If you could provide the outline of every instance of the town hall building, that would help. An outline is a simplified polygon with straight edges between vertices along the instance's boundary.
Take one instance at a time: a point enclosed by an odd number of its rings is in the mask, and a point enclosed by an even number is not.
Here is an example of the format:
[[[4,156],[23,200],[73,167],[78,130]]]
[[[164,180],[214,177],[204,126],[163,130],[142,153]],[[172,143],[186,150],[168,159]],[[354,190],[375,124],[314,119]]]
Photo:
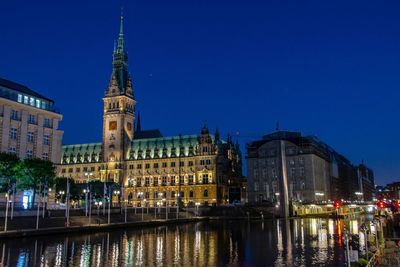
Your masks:
[[[114,182],[120,185],[123,199],[134,205],[141,205],[143,200],[150,206],[155,206],[162,200],[172,206],[179,202],[185,205],[218,205],[230,203],[236,200],[240,200],[240,183],[242,176],[242,167],[241,154],[238,143],[234,143],[230,137],[225,141],[221,140],[217,129],[214,135],[210,133],[206,125],[197,134],[164,137],[159,130],[141,130],[140,117],[136,118],[134,88],[128,69],[128,56],[124,46],[123,23],[122,16],[118,41],[113,54],[113,67],[111,79],[103,99],[104,104],[102,141],[97,143],[66,145],[62,146],[61,161],[58,167],[58,176],[72,178],[77,183],[84,183],[95,180],[103,182]]]

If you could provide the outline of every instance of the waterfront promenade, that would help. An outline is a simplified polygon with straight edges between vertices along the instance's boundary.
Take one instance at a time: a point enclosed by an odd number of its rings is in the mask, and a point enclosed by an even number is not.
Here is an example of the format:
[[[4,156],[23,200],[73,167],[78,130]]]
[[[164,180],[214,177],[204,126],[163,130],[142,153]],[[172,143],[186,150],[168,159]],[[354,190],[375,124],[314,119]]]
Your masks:
[[[150,226],[163,224],[171,222],[190,222],[204,220],[204,217],[199,217],[191,212],[180,212],[177,214],[176,209],[170,209],[167,216],[165,210],[143,209],[127,209],[125,214],[125,210],[117,209],[110,210],[110,216],[107,210],[103,214],[102,210],[96,210],[92,212],[91,216],[86,216],[83,210],[70,210],[69,223],[67,226],[67,220],[65,216],[65,211],[61,210],[51,210],[46,212],[44,218],[41,212],[38,216],[16,216],[12,219],[8,216],[7,225],[7,231],[4,231],[5,227],[5,218],[0,218],[0,237],[9,237],[46,234],[61,232],[60,233],[84,231],[96,231],[129,226]],[[20,215],[24,215],[22,211]]]

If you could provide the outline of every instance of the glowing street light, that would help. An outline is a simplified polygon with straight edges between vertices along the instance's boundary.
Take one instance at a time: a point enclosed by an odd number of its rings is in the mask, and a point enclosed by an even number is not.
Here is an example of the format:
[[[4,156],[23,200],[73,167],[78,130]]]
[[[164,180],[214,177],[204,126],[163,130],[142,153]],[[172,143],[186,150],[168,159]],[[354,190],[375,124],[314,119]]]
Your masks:
[[[100,208],[102,205],[103,204],[102,201],[98,202],[96,200],[95,204],[97,207],[97,214],[99,217],[99,212]]]
[[[88,216],[88,194],[89,190],[85,189],[83,189],[83,193],[85,194],[85,216]]]
[[[9,195],[10,194],[6,193],[6,208],[5,219],[5,223],[4,232],[8,231],[7,230],[8,221],[8,217],[9,201]]]
[[[196,214],[198,217],[199,213],[199,209],[200,203],[198,202],[195,203],[196,209]]]
[[[176,211],[176,219],[179,219],[179,199],[180,195],[178,192],[177,196],[177,200]]]

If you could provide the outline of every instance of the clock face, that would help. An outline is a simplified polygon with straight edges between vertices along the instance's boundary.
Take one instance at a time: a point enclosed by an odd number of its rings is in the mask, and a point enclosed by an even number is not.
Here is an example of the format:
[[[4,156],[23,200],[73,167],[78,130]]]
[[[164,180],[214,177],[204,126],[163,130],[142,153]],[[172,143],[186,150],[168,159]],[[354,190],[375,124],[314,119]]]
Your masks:
[[[110,121],[109,124],[109,130],[116,130],[117,128],[117,121]]]

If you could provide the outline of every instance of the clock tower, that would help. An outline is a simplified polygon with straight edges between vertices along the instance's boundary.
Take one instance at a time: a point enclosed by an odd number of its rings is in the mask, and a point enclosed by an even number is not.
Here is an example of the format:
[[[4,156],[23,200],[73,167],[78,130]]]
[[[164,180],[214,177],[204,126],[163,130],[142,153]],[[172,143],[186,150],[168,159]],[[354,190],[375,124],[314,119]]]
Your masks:
[[[122,183],[122,176],[124,160],[127,156],[134,133],[134,123],[135,101],[133,91],[132,81],[128,69],[128,56],[124,49],[123,22],[123,16],[121,16],[120,32],[117,45],[114,49],[113,56],[113,68],[110,82],[104,96],[103,131],[102,149],[103,169],[102,179]]]

